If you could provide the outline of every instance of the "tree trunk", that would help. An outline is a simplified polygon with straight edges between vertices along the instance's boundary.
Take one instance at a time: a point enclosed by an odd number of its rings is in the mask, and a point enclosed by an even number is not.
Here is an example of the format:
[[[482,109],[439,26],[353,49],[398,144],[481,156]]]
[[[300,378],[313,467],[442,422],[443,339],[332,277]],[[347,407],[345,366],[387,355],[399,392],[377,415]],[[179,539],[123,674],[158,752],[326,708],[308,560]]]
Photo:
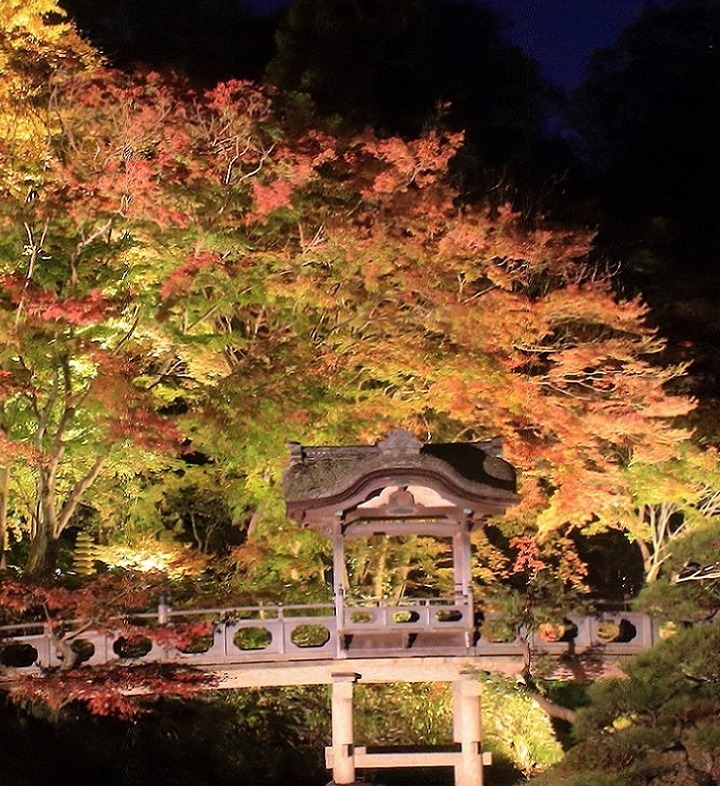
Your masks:
[[[573,724],[577,721],[577,715],[573,710],[556,704],[548,700],[547,698],[537,691],[529,689],[529,693],[544,712],[551,718],[559,719]]]
[[[41,516],[35,535],[31,538],[29,554],[24,571],[26,576],[35,577],[45,575],[55,570],[58,548],[58,540],[48,531],[51,527]]]
[[[10,474],[10,468],[6,466],[0,469],[0,570],[7,569],[8,535],[7,517],[8,509],[8,497]]]
[[[647,584],[652,584],[658,579],[664,560],[654,559],[646,568],[646,575],[645,579]]]
[[[577,721],[577,714],[573,710],[556,704],[552,702],[543,695],[538,688],[535,681],[532,670],[533,652],[526,638],[522,643],[523,654],[525,665],[522,676],[524,685],[526,690],[533,698],[544,712],[551,718],[559,719],[573,724]]]
[[[69,523],[84,493],[96,479],[106,459],[106,454],[97,458],[84,477],[77,481],[65,500],[61,505],[56,493],[54,469],[39,467],[38,482],[39,503],[37,513],[37,529],[31,541],[29,557],[25,569],[26,575],[36,576],[48,573],[55,569],[57,560],[60,536]]]
[[[24,573],[29,576],[39,576],[52,572],[55,567],[58,549],[55,504],[54,479],[46,468],[40,466],[38,476],[38,489],[37,522],[36,529],[31,539],[29,553]]]
[[[403,597],[404,597],[407,586],[407,582],[409,577],[412,565],[410,556],[407,556],[402,564],[398,566],[397,571],[399,582],[393,592],[393,601],[398,604]]]

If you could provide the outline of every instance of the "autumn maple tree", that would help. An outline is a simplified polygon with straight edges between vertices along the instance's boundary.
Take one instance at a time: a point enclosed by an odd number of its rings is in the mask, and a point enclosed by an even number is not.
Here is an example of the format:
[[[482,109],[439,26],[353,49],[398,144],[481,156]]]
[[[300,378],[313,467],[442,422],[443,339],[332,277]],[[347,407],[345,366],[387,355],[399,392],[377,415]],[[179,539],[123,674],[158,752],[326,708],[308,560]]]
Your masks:
[[[142,349],[146,337],[136,335],[141,309],[127,276],[128,241],[124,230],[134,214],[128,206],[148,188],[142,179],[149,176],[126,155],[120,134],[142,133],[118,111],[90,119],[76,107],[99,98],[93,78],[84,74],[60,77],[48,92],[46,111],[50,114],[44,148],[37,156],[17,149],[6,151],[2,220],[4,231],[2,334],[4,475],[4,530],[9,516],[31,530],[27,572],[40,573],[53,565],[55,545],[100,473],[116,459],[114,448],[132,445],[136,451],[178,448],[179,434],[157,414],[150,381],[155,357]],[[155,211],[156,221],[162,221],[162,204]]]
[[[167,577],[162,574],[126,572],[95,577],[81,586],[69,588],[5,578],[0,589],[0,603],[5,619],[21,620],[26,625],[41,625],[48,635],[61,662],[59,667],[46,674],[16,674],[14,680],[7,686],[8,694],[13,701],[45,705],[55,712],[70,704],[84,705],[92,714],[131,718],[142,712],[146,702],[160,695],[189,696],[214,686],[215,682],[211,675],[171,663],[125,663],[89,668],[78,668],[94,654],[94,645],[83,636],[106,633],[125,647],[144,645],[148,651],[153,642],[167,650],[188,648],[199,638],[212,634],[212,623],[206,620],[177,622],[168,626],[158,620],[132,616],[143,612],[155,602],[159,592],[167,587]],[[13,666],[11,645],[9,665]]]
[[[48,79],[59,70],[72,71],[93,68],[99,61],[98,55],[85,43],[65,17],[65,13],[55,0],[6,0],[0,9],[0,73],[2,80],[0,87],[0,127],[5,156],[12,149],[18,156],[23,151],[38,151],[44,144],[47,116],[43,110],[43,97],[46,91]]]
[[[278,144],[264,161],[245,213],[243,244],[236,252],[242,275],[226,261],[198,269],[179,268],[188,299],[172,298],[170,308],[210,295],[206,308],[228,309],[229,323],[244,341],[225,385],[226,399],[215,411],[239,442],[227,458],[245,478],[248,494],[261,502],[278,478],[285,439],[313,442],[371,440],[392,425],[403,425],[433,439],[505,437],[507,457],[522,470],[522,503],[505,521],[510,533],[553,537],[552,533],[578,527],[590,532],[621,523],[634,504],[630,468],[669,460],[689,435],[674,426],[674,418],[689,411],[692,402],[666,393],[664,384],[683,371],[649,363],[663,344],[645,323],[642,303],[618,300],[609,275],[586,264],[591,238],[549,227],[529,228],[511,211],[459,205],[444,176],[462,139],[436,132],[416,141],[367,137],[324,141],[323,158],[306,162],[301,181],[289,165],[299,165]],[[235,285],[243,289],[227,300]]]
[[[3,164],[2,388],[5,453],[3,524],[31,537],[27,572],[40,573],[53,563],[53,549],[72,522],[112,532],[112,518],[127,531],[137,507],[123,489],[154,499],[155,514],[181,493],[181,477],[213,477],[224,506],[254,541],[235,553],[257,581],[258,545],[269,560],[277,537],[286,538],[278,483],[289,438],[309,443],[372,441],[390,427],[403,426],[430,440],[505,438],[506,457],[520,469],[522,502],[503,521],[507,537],[534,537],[540,544],[578,528],[588,533],[615,526],[641,536],[629,523],[643,504],[638,495],[643,467],[668,467],[691,435],[674,425],[693,403],[666,391],[665,384],[684,370],[650,362],[662,347],[639,301],[618,298],[610,273],[588,262],[592,236],[526,220],[509,209],[464,203],[448,181],[448,165],[463,144],[462,136],[436,129],[417,139],[380,138],[372,133],[339,137],[311,127],[303,109],[277,103],[269,90],[235,80],[204,92],[156,75],[129,77],[96,66],[54,71],[37,103],[46,117],[41,145],[5,149]],[[321,576],[316,545],[298,539],[290,570],[298,571],[306,547],[314,575]],[[189,472],[182,453],[192,453],[205,469]]]
[[[593,235],[526,218],[509,208],[464,202],[448,174],[464,138],[436,127],[417,139],[335,134],[315,127],[305,108],[256,85],[234,80],[203,91],[171,76],[122,74],[101,66],[47,0],[3,6],[0,71],[24,86],[26,102],[0,89],[0,121],[19,132],[0,141],[0,539],[30,583],[6,579],[0,591],[6,619],[44,624],[62,660],[55,674],[14,682],[14,697],[60,707],[79,701],[98,713],[134,714],[130,693],[187,695],[208,685],[202,677],[148,666],[101,670],[83,667],[76,642],[85,630],[121,631],[172,647],[209,632],[208,625],[134,626],[131,615],[150,610],[168,578],[129,573],[193,554],[195,571],[222,577],[223,599],[319,601],[326,591],[327,543],[286,522],[279,481],[287,459],[286,443],[339,444],[375,441],[391,428],[405,427],[429,442],[504,437],[505,457],[519,469],[521,503],[496,523],[502,537],[476,533],[474,575],[486,596],[501,597],[497,579],[521,576],[534,600],[558,609],[562,592],[579,589],[585,574],[571,535],[618,527],[642,548],[648,579],[656,578],[682,534],[717,514],[716,455],[699,449],[677,422],[694,404],[666,387],[685,370],[653,361],[663,347],[640,301],[619,298],[610,272],[589,260]],[[394,550],[358,542],[349,570],[359,591],[398,597],[405,591],[442,592],[447,578],[442,544],[418,537]],[[116,571],[62,588],[36,579],[53,571],[64,536],[81,529],[101,542],[97,555]],[[528,601],[507,597],[527,617]]]

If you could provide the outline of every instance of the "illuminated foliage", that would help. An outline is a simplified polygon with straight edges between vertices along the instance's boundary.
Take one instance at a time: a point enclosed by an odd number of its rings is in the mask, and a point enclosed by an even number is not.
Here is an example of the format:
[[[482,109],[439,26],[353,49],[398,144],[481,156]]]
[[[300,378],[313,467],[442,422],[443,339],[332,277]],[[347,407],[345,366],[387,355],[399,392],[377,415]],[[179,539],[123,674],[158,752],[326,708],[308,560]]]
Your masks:
[[[701,451],[691,444],[679,445],[675,455],[664,462],[636,464],[629,469],[634,507],[623,522],[632,540],[638,543],[643,557],[647,582],[651,583],[658,578],[665,562],[672,556],[679,540],[692,533],[709,528],[720,512],[720,479],[716,452],[712,450]]]
[[[0,8],[0,137],[0,168],[7,175],[7,168],[29,151],[41,156],[44,149],[46,129],[54,123],[44,104],[50,78],[53,73],[67,73],[93,67],[98,57],[65,19],[65,13],[55,0],[6,0]],[[14,185],[21,189],[23,184],[16,181]]]
[[[522,470],[522,503],[508,518],[509,533],[546,537],[570,526],[592,531],[622,524],[635,507],[630,469],[670,461],[688,435],[671,425],[692,403],[664,393],[663,385],[683,370],[650,365],[649,360],[663,345],[645,324],[642,304],[617,300],[608,275],[585,262],[592,238],[548,227],[528,227],[512,211],[460,206],[445,174],[462,136],[432,131],[417,140],[379,139],[369,133],[347,139],[295,128],[275,114],[268,94],[248,83],[229,82],[201,95],[153,76],[129,80],[98,71],[59,83],[50,100],[63,132],[48,138],[45,164],[31,176],[32,199],[11,201],[4,207],[4,375],[8,438],[34,466],[40,514],[21,513],[32,527],[40,554],[30,559],[31,572],[47,562],[40,536],[56,542],[114,449],[168,449],[181,438],[175,426],[156,414],[160,406],[174,414],[193,447],[236,478],[237,510],[271,510],[288,438],[314,442],[374,439],[390,426],[404,426],[435,439],[505,436],[507,457]]]
[[[186,698],[213,687],[215,683],[210,676],[192,669],[171,664],[149,664],[141,666],[121,667],[98,667],[40,676],[27,676],[14,680],[7,693],[13,701],[24,703],[41,703],[56,712],[72,704],[83,705],[94,715],[133,718],[144,711],[143,702],[155,699],[159,696],[171,695]]]
[[[593,236],[526,219],[506,207],[464,204],[448,178],[449,165],[463,144],[462,134],[433,129],[416,139],[382,138],[369,131],[345,137],[299,126],[292,111],[278,112],[270,90],[234,80],[204,92],[153,74],[129,77],[100,68],[51,1],[6,4],[0,12],[0,121],[5,131],[0,148],[0,537],[5,552],[9,535],[30,545],[19,566],[32,576],[52,571],[60,540],[73,527],[91,527],[105,542],[97,553],[110,564],[137,567],[168,566],[182,540],[199,556],[193,568],[229,554],[248,602],[278,598],[313,601],[327,592],[328,543],[285,522],[279,486],[288,440],[324,444],[374,441],[391,427],[404,427],[429,440],[483,439],[503,434],[506,457],[519,468],[521,503],[498,524],[500,546],[477,534],[474,573],[484,587],[509,576],[526,592],[503,595],[522,620],[559,609],[564,592],[581,590],[584,571],[569,533],[621,528],[643,548],[648,578],[654,579],[682,533],[716,515],[717,457],[691,448],[690,434],[676,425],[694,403],[665,389],[684,369],[651,363],[662,347],[640,301],[618,298],[611,275],[588,261]],[[66,660],[57,674],[15,682],[12,697],[58,708],[80,701],[94,713],[132,716],[138,708],[126,693],[183,695],[209,685],[202,677],[157,667],[87,671],[78,668],[63,625],[71,615],[96,628],[116,624],[115,616],[146,606],[159,587],[152,573],[119,590],[110,576],[71,590],[5,582],[0,599],[8,609],[42,618]],[[443,592],[447,586],[446,555],[438,542],[413,538],[391,557],[382,546],[359,544],[348,569],[361,592],[374,595]],[[525,771],[558,755],[547,734],[533,750],[518,751],[535,707],[523,698],[511,728],[498,724],[498,734]],[[208,627],[203,624],[153,633],[168,646],[190,645]],[[147,631],[126,625],[128,639]]]
[[[14,674],[8,688],[8,696],[15,702],[44,705],[56,711],[74,703],[84,705],[92,714],[132,717],[143,711],[143,703],[163,695],[188,696],[214,686],[211,676],[171,664],[110,665],[98,668],[83,665],[82,635],[86,630],[111,632],[129,647],[151,641],[167,649],[185,649],[212,633],[212,623],[205,620],[158,625],[133,623],[131,615],[145,612],[155,604],[159,593],[168,588],[168,577],[158,572],[107,574],[70,588],[5,579],[0,587],[0,603],[4,618],[26,623],[41,622],[49,633],[54,648],[61,660],[61,665],[42,674]]]
[[[660,579],[643,590],[636,601],[636,607],[640,610],[671,622],[671,626],[691,624],[714,619],[720,609],[720,582],[716,577],[720,568],[718,564],[718,553],[720,549],[720,520],[716,517],[710,521],[682,532],[672,541],[672,551],[668,550]]]
[[[370,132],[346,138],[295,126],[294,116],[277,114],[268,91],[235,80],[201,93],[154,75],[129,79],[96,69],[54,82],[45,102],[56,119],[40,157],[28,155],[13,164],[12,176],[28,184],[2,207],[4,437],[22,469],[6,467],[6,495],[21,500],[8,515],[33,534],[28,570],[37,573],[52,563],[52,548],[77,513],[77,504],[110,487],[112,478],[145,473],[145,491],[163,474],[158,452],[179,457],[180,443],[225,474],[233,518],[254,535],[271,539],[281,520],[278,485],[288,438],[306,443],[374,440],[391,426],[404,426],[429,439],[482,438],[503,434],[507,458],[521,469],[521,504],[505,518],[506,536],[551,540],[575,527],[590,533],[609,527],[630,527],[643,467],[668,466],[689,435],[673,424],[693,403],[665,392],[664,385],[684,370],[648,362],[663,346],[645,320],[643,304],[617,298],[610,275],[586,262],[593,237],[529,223],[509,209],[462,205],[447,179],[448,165],[462,144],[462,135],[433,130],[417,139],[379,138]],[[566,548],[565,577],[580,569]]]

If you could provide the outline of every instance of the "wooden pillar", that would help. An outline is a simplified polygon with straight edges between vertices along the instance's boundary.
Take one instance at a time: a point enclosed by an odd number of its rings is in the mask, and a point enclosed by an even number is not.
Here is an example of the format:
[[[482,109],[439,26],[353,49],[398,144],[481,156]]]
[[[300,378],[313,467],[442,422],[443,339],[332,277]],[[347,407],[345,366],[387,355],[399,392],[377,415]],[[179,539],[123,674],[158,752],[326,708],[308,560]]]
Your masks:
[[[474,614],[472,592],[472,584],[471,563],[472,553],[470,535],[467,525],[463,522],[458,524],[461,528],[453,534],[453,563],[454,589],[456,601],[462,599],[466,605],[467,620],[466,645],[470,648],[474,642]]]
[[[465,526],[461,524],[462,528],[453,535],[453,567],[455,594],[457,596],[465,596],[469,597],[471,593],[471,545],[469,532]]]
[[[339,786],[346,786],[355,783],[355,768],[353,718],[353,696],[354,684],[357,679],[357,674],[333,674],[331,701],[332,723],[333,783]]]
[[[332,537],[333,555],[333,588],[335,607],[337,639],[336,657],[340,658],[346,656],[343,639],[344,617],[344,599],[345,595],[344,578],[345,569],[344,546],[342,531],[342,525],[340,521],[336,521],[333,525]]]
[[[454,768],[454,780],[455,786],[483,786],[483,761],[481,741],[480,682],[469,678],[453,683],[453,719],[454,741],[461,743],[461,760]]]

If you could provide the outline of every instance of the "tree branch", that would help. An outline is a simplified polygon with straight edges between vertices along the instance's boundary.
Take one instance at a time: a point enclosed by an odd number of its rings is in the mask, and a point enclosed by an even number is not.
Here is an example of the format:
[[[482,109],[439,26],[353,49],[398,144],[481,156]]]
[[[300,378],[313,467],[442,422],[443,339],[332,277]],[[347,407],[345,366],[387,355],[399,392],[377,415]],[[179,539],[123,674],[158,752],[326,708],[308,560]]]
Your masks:
[[[82,497],[98,476],[107,458],[107,454],[98,456],[91,468],[83,478],[76,483],[66,501],[63,505],[57,519],[55,537],[59,537],[67,525]]]

